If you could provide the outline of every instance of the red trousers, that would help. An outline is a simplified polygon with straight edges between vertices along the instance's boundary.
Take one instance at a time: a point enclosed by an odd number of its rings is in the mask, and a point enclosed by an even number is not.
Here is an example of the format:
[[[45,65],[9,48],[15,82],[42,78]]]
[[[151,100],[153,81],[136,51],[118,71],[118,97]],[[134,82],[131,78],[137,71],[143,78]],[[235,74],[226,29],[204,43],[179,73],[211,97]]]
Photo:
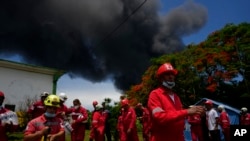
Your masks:
[[[225,141],[230,141],[230,128],[223,128],[222,130],[224,137]]]

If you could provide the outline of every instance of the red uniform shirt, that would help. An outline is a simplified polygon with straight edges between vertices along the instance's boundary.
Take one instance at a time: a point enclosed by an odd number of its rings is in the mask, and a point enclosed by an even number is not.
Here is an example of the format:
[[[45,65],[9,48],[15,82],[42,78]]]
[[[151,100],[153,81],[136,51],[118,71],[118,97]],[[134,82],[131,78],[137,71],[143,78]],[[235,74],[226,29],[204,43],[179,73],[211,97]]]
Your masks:
[[[31,113],[32,119],[33,119],[39,116],[40,116],[45,113],[45,108],[44,103],[40,100],[38,101],[34,103],[33,103],[31,107],[29,107],[28,112],[30,115]]]
[[[49,134],[55,134],[61,131],[65,131],[64,130],[63,124],[61,119],[56,117],[54,118],[47,118],[43,115],[40,116],[32,120],[28,123],[26,128],[24,132],[24,135],[27,135],[32,134],[38,131],[40,131],[44,128],[46,127],[44,126],[49,126],[51,129]],[[37,140],[37,141],[41,141],[41,138]]]
[[[146,135],[147,134],[150,132],[151,125],[150,114],[148,109],[144,107],[141,109],[143,110],[142,119],[143,131]]]
[[[94,133],[94,137],[96,141],[103,141],[105,139],[104,136],[105,119],[104,115],[102,115],[101,111],[95,111],[93,115],[92,126]]]
[[[250,125],[250,113],[246,113],[245,115],[241,115],[240,120],[241,125]]]
[[[71,110],[71,116],[73,120],[75,120],[76,125],[78,123],[86,123],[88,119],[88,114],[86,109],[81,106],[77,109],[73,108],[71,108],[70,112]]]
[[[222,112],[221,113],[219,119],[219,123],[222,128],[230,128],[230,120],[228,114],[224,111]]]
[[[185,119],[187,115],[187,110],[182,109],[182,104],[179,98],[176,94],[173,95],[174,101],[173,103],[173,101],[163,86],[161,86],[150,93],[148,101],[148,106],[151,116],[152,126],[151,141],[166,141],[166,139],[169,141],[184,141],[184,132],[183,134],[184,129]]]
[[[67,114],[68,114],[69,111],[67,106],[63,104],[61,105],[60,106],[57,110],[57,117],[62,118],[60,119],[64,120],[64,116],[63,118],[62,113]]]
[[[131,129],[131,133],[130,134],[126,134],[126,140],[129,141],[137,141],[139,140],[137,131],[136,122],[136,115],[135,110],[131,107],[130,107],[127,109],[124,108],[123,112],[122,110],[122,124],[124,132],[127,133],[128,129]]]

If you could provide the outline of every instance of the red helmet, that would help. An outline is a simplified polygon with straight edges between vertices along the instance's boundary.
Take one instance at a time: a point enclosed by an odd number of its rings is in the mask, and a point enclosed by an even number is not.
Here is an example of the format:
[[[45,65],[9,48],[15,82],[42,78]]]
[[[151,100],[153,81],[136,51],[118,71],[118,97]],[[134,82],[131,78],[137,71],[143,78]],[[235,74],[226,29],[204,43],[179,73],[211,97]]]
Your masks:
[[[95,106],[99,103],[97,101],[93,101],[92,105],[93,104]]]
[[[0,97],[4,97],[3,98],[5,97],[3,92],[1,90],[0,93]]]
[[[142,106],[142,103],[138,103],[136,106],[138,107]]]
[[[210,100],[208,100],[204,103],[208,105],[213,105],[213,102]]]
[[[174,68],[170,63],[163,63],[165,64],[161,65],[157,71],[157,75],[156,73],[157,77],[158,77],[163,74],[169,72],[170,73],[174,73],[172,74],[177,75],[178,71],[175,69]]]
[[[129,104],[128,99],[127,100],[126,98],[121,101],[121,106],[123,107]]]

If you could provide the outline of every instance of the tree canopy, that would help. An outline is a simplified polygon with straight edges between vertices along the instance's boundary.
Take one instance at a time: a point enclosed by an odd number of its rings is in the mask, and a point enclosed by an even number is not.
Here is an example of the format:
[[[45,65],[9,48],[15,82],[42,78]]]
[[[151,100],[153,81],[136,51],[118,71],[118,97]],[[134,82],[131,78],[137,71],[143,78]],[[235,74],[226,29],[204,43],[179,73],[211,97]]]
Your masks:
[[[141,79],[141,83],[133,86],[126,93],[132,105],[135,105],[138,101],[146,105],[148,96],[151,90],[157,87],[159,84],[155,76],[156,71],[160,65],[166,62],[170,62],[178,71],[178,75],[176,79],[176,87],[173,88],[181,98],[185,107],[186,106],[193,104],[201,98],[205,97],[226,103],[238,108],[245,106],[249,107],[248,101],[250,100],[249,82],[250,80],[250,23],[242,23],[237,25],[233,24],[227,24],[220,30],[214,32],[209,35],[206,40],[198,44],[191,44],[187,46],[185,50],[177,53],[164,55],[158,58],[153,58],[151,61],[152,65],[147,69]]]

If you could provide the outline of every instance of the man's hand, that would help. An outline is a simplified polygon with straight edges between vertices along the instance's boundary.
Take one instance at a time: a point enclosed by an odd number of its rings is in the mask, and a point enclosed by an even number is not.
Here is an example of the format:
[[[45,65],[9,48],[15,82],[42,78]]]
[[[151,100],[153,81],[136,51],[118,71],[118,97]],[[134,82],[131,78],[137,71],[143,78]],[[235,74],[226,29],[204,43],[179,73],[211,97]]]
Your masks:
[[[188,115],[199,114],[200,115],[204,114],[205,110],[203,106],[194,106],[190,107],[188,110],[187,108],[188,114]]]

